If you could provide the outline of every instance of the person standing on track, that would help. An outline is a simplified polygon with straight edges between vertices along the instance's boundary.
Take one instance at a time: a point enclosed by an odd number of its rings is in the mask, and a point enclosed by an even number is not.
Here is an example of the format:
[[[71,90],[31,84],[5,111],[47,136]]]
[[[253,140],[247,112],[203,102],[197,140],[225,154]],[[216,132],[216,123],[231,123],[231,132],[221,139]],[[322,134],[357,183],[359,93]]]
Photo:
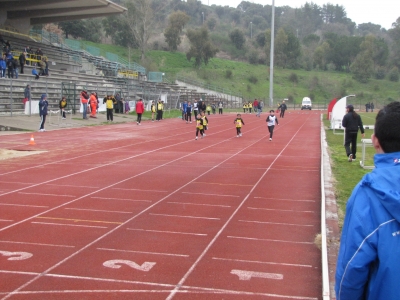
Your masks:
[[[275,124],[279,125],[278,119],[274,114],[274,110],[270,110],[270,114],[267,118],[266,120],[268,127],[269,135],[270,133],[269,141],[272,141],[273,133],[275,126]]]
[[[285,111],[287,110],[287,104],[286,106],[285,101],[282,101],[282,103],[278,108],[279,111],[280,109],[280,117],[283,118],[284,118]]]
[[[136,104],[136,108],[134,109],[136,109],[137,117],[137,125],[141,125],[141,121],[142,115],[143,114],[145,109],[144,110],[144,105],[142,99],[140,98]]]
[[[345,129],[345,141],[344,145],[349,163],[356,159],[357,143],[357,136],[359,128],[364,139],[364,129],[362,121],[360,116],[354,110],[354,106],[350,104],[345,107],[347,112],[343,118],[342,125]],[[351,143],[351,149],[349,148]]]
[[[186,112],[186,123],[188,123],[188,120],[191,124],[192,122],[191,118],[192,114],[192,105],[190,101],[189,101],[187,105]]]
[[[109,121],[113,122],[113,112],[114,106],[116,103],[116,102],[115,98],[111,95],[107,95],[103,100],[103,105],[105,102],[106,106],[107,116],[107,121]]]
[[[221,100],[218,104],[219,114],[223,114],[223,103]]]
[[[258,101],[256,98],[253,102],[253,104],[254,112],[257,113],[258,107]]]
[[[337,300],[354,299],[400,299],[400,287],[399,283],[400,263],[399,255],[400,235],[400,102],[396,101],[390,103],[378,112],[371,140],[376,152],[374,159],[375,169],[370,173],[365,175],[354,189],[347,203],[346,211],[336,269],[335,288]]]
[[[236,129],[237,137],[241,137],[242,135],[241,131],[242,125],[246,125],[245,124],[242,118],[241,119],[241,114],[237,114],[237,118],[234,121],[235,126],[236,124]]]
[[[96,115],[97,107],[98,105],[96,96],[95,92],[92,92],[89,99],[90,108],[91,112],[90,117],[93,118],[97,118]]]
[[[196,141],[198,139],[198,135],[200,131],[201,137],[202,138],[204,138],[204,133],[203,120],[199,114],[196,119],[196,135],[195,139]]]
[[[262,114],[263,102],[261,101],[259,101],[258,104],[256,117],[260,117],[261,112]]]
[[[39,132],[43,132],[45,131],[44,126],[48,112],[48,106],[47,95],[43,93],[39,102],[39,114],[41,119],[40,123]]]
[[[193,104],[193,106],[194,118],[197,119],[197,116],[199,111],[198,102],[196,98]]]
[[[187,109],[187,101],[185,100],[182,104],[182,109],[181,111],[182,115],[182,119],[183,121],[187,121],[186,111]]]
[[[84,119],[89,119],[87,118],[87,114],[88,102],[89,96],[86,90],[82,90],[80,99],[82,104],[83,118]]]
[[[162,104],[161,99],[159,99],[157,105],[157,113],[156,120],[159,121],[162,119],[163,107],[163,102]]]

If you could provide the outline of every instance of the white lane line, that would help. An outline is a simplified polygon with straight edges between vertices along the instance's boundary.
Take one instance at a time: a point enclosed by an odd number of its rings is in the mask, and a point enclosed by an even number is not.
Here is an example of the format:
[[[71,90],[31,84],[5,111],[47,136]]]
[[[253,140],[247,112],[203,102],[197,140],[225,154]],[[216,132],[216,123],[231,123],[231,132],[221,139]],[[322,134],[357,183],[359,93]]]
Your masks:
[[[75,246],[61,245],[52,244],[34,243],[25,242],[11,241],[6,241],[0,240],[0,243],[4,243],[19,244],[33,245],[42,246],[56,247],[69,248],[75,248]]]
[[[199,193],[185,192],[181,192],[184,194],[200,195],[207,196],[214,196],[229,197],[240,197],[236,195],[229,195],[217,194],[213,194]]]
[[[13,220],[0,219],[0,222],[13,222]]]
[[[181,286],[182,290],[176,292],[189,295],[210,294],[219,294],[255,296],[273,297],[280,298],[302,300],[317,300],[319,298],[290,295],[264,293],[260,293],[245,291],[232,290],[209,288],[190,286]],[[75,276],[56,274],[45,274],[42,276],[58,278],[71,279],[98,281],[102,282],[123,283],[150,286],[169,288],[174,288],[176,285],[149,282],[135,281],[111,279],[100,278],[79,276]],[[93,293],[102,291],[105,293],[116,293],[118,292],[125,293],[127,290],[55,290],[48,291],[50,290],[40,291],[37,290],[33,291],[19,291],[13,294],[18,295],[27,295],[50,294],[75,293]],[[37,276],[41,273],[14,271],[6,271],[0,270],[0,273],[11,274],[32,275]],[[158,289],[156,290],[128,290],[132,292],[141,291],[144,293],[161,292],[171,292],[171,290],[162,290]],[[7,292],[0,292],[0,295],[7,295]]]
[[[45,185],[55,186],[62,187],[68,187],[81,188],[85,188],[98,189],[101,187],[88,186],[72,185],[57,184],[53,184],[49,183]]]
[[[302,227],[300,226],[307,227],[313,227],[314,225],[310,224],[312,225],[303,224],[285,223],[273,222],[257,221],[243,220],[239,220],[239,222],[245,222],[252,223],[265,224],[280,225],[293,226],[297,226]]]
[[[46,206],[30,205],[16,204],[4,203],[0,203],[0,205],[7,206],[11,206],[24,207],[28,207],[43,208],[47,208],[50,206]]]
[[[65,197],[70,197],[75,198],[78,197],[73,195],[69,195],[53,194],[37,193],[22,192],[18,192],[18,194],[34,195],[47,196]]]
[[[94,199],[111,200],[119,200],[123,201],[140,202],[150,202],[150,203],[153,201],[149,200],[134,200],[130,199],[116,198],[99,197],[89,197]]]
[[[222,205],[206,204],[191,203],[179,202],[166,202],[170,204],[174,204],[191,205],[204,206],[215,207],[219,207],[230,208],[231,206],[226,205]]]
[[[235,259],[231,259],[214,257],[212,259],[216,260],[229,261],[239,262],[250,263],[263,264],[274,265],[291,266],[298,267],[303,267],[310,268],[313,266],[311,265],[296,264],[284,263],[273,262],[257,261],[247,260]]]
[[[127,214],[131,214],[134,212],[118,211],[103,210],[89,209],[73,208],[65,208],[65,210],[71,210],[84,211],[101,212],[118,213]]]
[[[286,199],[276,198],[260,197],[253,197],[256,199],[274,200],[277,201],[285,201],[302,202],[315,202],[315,200],[299,199]]]
[[[47,225],[64,226],[78,227],[93,228],[107,228],[109,227],[99,226],[82,225],[68,224],[56,223],[40,222],[30,222],[33,224],[40,224]]]
[[[115,249],[105,248],[97,248],[97,250],[112,251],[118,252],[133,253],[149,254],[156,255],[168,256],[181,257],[189,257],[189,255],[180,254],[166,253],[152,252],[144,251],[126,250]]]
[[[42,276],[44,276],[62,264],[111,234],[130,222],[148,211],[166,199],[177,193],[197,180],[220,166],[224,163],[251,146],[255,143],[233,154],[219,163],[211,167],[201,174],[165,196],[156,202],[109,231],[60,261],[41,273],[40,275],[36,276],[11,292],[4,297],[3,300],[10,298],[14,294],[25,288],[37,280]],[[180,157],[164,164],[160,164],[153,168],[147,170],[104,187],[98,190],[65,203],[36,215],[30,217],[0,229],[0,232],[38,217],[42,215],[80,200],[91,195],[115,186],[118,184],[126,182],[134,178],[138,177],[165,166],[174,164],[178,161],[194,155],[199,152],[226,142],[233,139],[229,138],[202,148],[189,154]],[[80,174],[97,169],[99,167],[96,167],[57,178],[35,185],[36,186],[43,184],[70,177],[74,175]],[[125,158],[119,161],[120,162],[128,160],[139,156],[156,152],[162,149],[172,147],[172,145],[167,146],[152,150]],[[202,258],[222,231],[233,217],[233,214],[231,217],[213,240],[207,247],[202,255],[196,261],[195,265],[197,265],[198,261]],[[194,267],[193,265],[185,276],[184,279],[193,271]],[[24,189],[20,189],[9,193],[0,194],[1,197]],[[169,297],[169,298],[176,292],[180,285],[174,287],[174,290]],[[186,143],[188,141],[172,144],[175,146]],[[115,164],[116,162],[105,164],[103,164],[102,167]],[[242,205],[240,205],[235,212],[235,214]],[[35,186],[31,186],[26,188],[31,188]]]
[[[0,183],[15,184],[20,184],[25,185],[36,184],[34,183],[20,182],[12,182],[4,181],[0,181]]]
[[[137,191],[150,192],[154,192],[165,193],[169,191],[161,190],[146,190],[142,189],[128,188],[111,188],[114,189],[122,190],[133,191]]]
[[[127,230],[138,231],[153,232],[160,233],[164,233],[179,234],[186,235],[203,236],[207,236],[207,234],[195,233],[183,232],[167,231],[157,230],[139,229],[131,228],[127,228]]]
[[[308,242],[294,241],[282,240],[270,239],[254,238],[248,237],[230,236],[226,236],[229,238],[236,239],[253,240],[260,241],[277,242],[285,243],[302,244],[315,244],[312,242]]]
[[[276,209],[262,208],[248,207],[248,209],[254,210],[258,210],[275,211],[287,212],[302,213],[314,213],[316,212],[310,211],[306,211],[290,210]]]
[[[165,214],[149,213],[149,215],[160,216],[172,217],[187,218],[199,219],[216,220],[220,220],[220,218],[203,217],[191,216],[175,215]]]
[[[180,280],[174,289],[166,299],[167,300],[171,300],[181,287],[203,258],[207,254],[209,250],[216,241],[222,234],[222,233],[234,217],[244,205],[250,196],[254,191],[261,181],[266,175],[270,171],[277,160],[282,154],[293,140],[300,130],[304,127],[306,123],[303,123],[298,129],[296,133],[292,137],[283,148],[275,157],[268,167],[250,190],[249,192],[240,203],[235,210],[222,226],[220,230],[216,233],[214,237],[199,256],[189,269]],[[252,146],[264,139],[262,138],[248,145],[248,146],[243,148],[226,159],[217,165],[218,166],[248,149]],[[210,169],[210,170],[214,170],[215,166]],[[203,176],[208,173],[206,173],[201,176]]]

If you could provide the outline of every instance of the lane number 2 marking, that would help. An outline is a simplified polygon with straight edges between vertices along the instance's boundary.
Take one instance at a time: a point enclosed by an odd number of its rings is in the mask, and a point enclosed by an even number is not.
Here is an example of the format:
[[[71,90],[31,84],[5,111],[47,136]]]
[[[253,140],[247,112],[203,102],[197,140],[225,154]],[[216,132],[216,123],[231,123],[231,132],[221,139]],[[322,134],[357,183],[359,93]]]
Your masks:
[[[0,251],[0,255],[2,256],[9,257],[7,260],[13,261],[14,260],[23,260],[31,258],[33,255],[33,254],[26,252],[16,252],[4,251]]]
[[[141,265],[139,265],[136,263],[132,261],[126,260],[110,260],[103,263],[103,266],[110,268],[117,269],[121,268],[121,265],[126,265],[132,268],[137,270],[142,271],[148,272],[156,263],[154,262],[145,262]]]

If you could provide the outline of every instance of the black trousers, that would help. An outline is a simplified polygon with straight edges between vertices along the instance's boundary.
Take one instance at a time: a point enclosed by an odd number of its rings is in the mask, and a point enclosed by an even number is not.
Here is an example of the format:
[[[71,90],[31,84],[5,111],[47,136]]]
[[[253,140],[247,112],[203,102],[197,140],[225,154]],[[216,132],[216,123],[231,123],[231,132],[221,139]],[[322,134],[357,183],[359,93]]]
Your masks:
[[[142,118],[142,113],[137,113],[137,123],[140,123]]]
[[[196,136],[197,138],[199,131],[201,135],[202,137],[204,133],[204,129],[202,129],[196,128]]]
[[[222,108],[219,108],[219,114],[223,114],[223,112]]]
[[[162,110],[157,110],[157,114],[156,119],[158,121],[162,119]]]
[[[281,110],[280,115],[281,118],[283,118],[285,113],[285,110]]]
[[[193,111],[194,113],[194,118],[197,119],[198,111],[199,110],[195,110]]]
[[[191,113],[186,113],[186,121],[190,121],[191,123],[191,119],[192,113],[190,112]]]
[[[40,126],[39,130],[44,129],[44,125],[46,120],[46,115],[42,115],[40,116],[41,118]]]
[[[241,127],[236,127],[237,135],[241,134]]]
[[[111,108],[107,108],[107,120],[113,121],[113,109]]]
[[[270,134],[270,138],[272,139],[273,135],[273,133],[275,125],[271,125],[273,126],[268,126],[268,130]]]
[[[346,151],[346,155],[349,156],[351,153],[352,155],[354,160],[356,158],[357,144],[357,135],[358,131],[346,131],[345,134],[345,141],[344,146]]]

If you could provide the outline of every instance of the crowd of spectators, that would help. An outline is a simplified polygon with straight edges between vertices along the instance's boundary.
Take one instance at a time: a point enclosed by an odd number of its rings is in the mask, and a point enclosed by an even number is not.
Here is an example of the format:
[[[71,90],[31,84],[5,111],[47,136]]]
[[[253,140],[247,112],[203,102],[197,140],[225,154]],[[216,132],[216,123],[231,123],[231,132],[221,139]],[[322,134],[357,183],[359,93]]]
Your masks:
[[[40,47],[34,52],[32,48],[28,46],[24,48],[22,52],[18,53],[12,48],[11,44],[8,40],[4,40],[3,36],[0,33],[0,44],[2,50],[0,60],[0,78],[13,78],[18,79],[19,74],[24,74],[24,65],[30,65],[34,66],[32,73],[35,77],[35,79],[39,79],[40,76],[49,76],[49,67],[47,57],[45,57]],[[35,69],[38,68],[39,70]]]

